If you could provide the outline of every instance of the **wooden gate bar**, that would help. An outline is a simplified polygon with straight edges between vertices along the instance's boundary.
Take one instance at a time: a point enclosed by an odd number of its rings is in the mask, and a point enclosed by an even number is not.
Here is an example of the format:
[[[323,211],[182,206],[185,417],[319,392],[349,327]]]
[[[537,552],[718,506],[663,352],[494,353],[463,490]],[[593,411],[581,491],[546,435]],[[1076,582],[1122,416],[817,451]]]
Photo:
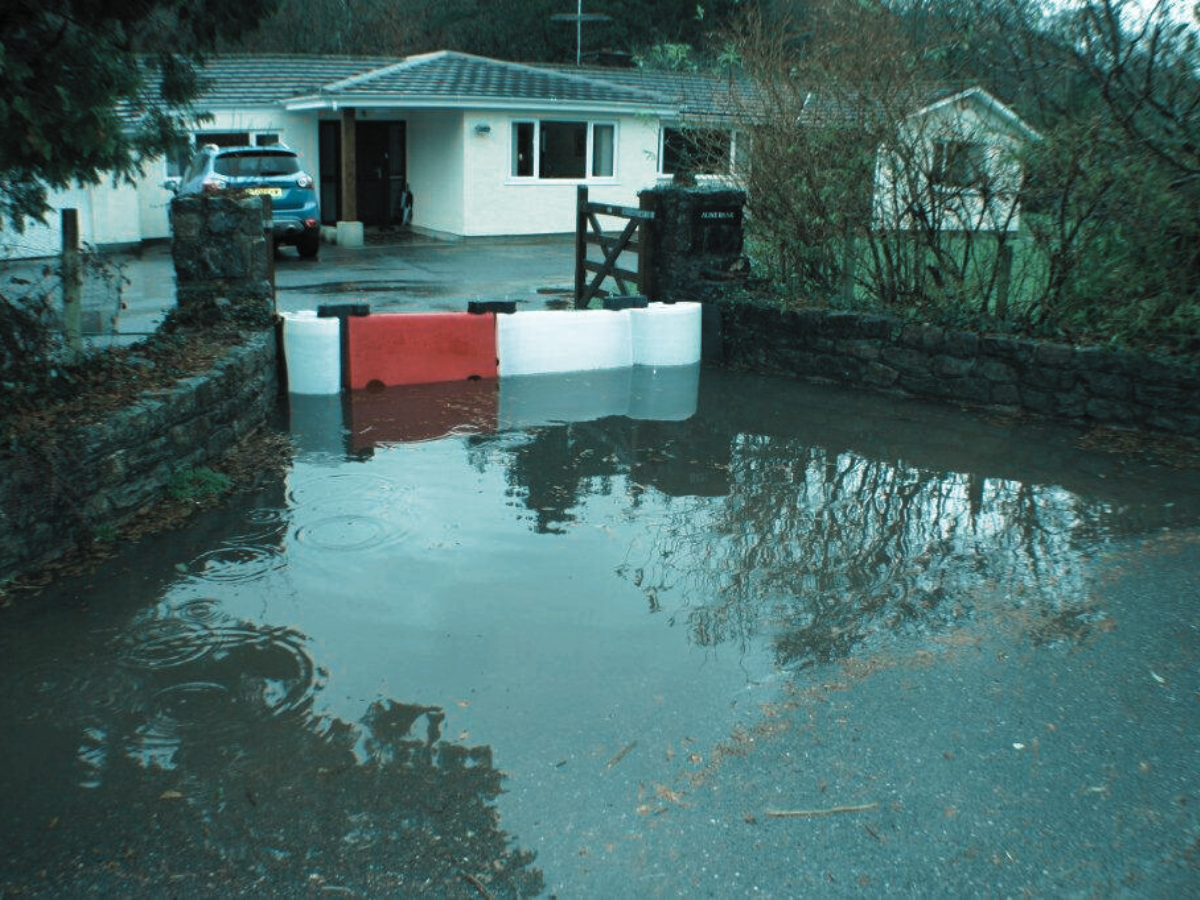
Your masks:
[[[592,298],[598,295],[605,278],[613,278],[622,295],[629,296],[631,283],[637,292],[644,294],[649,290],[649,260],[652,241],[650,227],[656,215],[652,207],[643,200],[643,209],[588,201],[588,187],[580,186],[577,191],[575,282],[575,308],[587,308]],[[628,220],[618,236],[605,234],[599,220],[601,215]],[[620,255],[626,251],[636,252],[639,268],[635,271],[617,266]],[[588,246],[598,246],[605,258],[600,262],[587,259]],[[594,273],[595,277],[588,283],[588,273]]]

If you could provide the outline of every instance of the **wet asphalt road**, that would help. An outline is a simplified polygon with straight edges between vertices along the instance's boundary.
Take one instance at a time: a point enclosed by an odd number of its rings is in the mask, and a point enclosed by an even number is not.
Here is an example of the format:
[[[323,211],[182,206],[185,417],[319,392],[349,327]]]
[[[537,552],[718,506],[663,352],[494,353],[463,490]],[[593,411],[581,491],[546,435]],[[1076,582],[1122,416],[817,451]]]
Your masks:
[[[302,260],[292,247],[278,248],[275,257],[277,308],[281,313],[315,308],[324,303],[367,302],[373,310],[406,311],[465,311],[468,300],[515,300],[519,309],[536,309],[569,300],[573,285],[573,235],[520,239],[469,239],[450,241],[413,235],[374,236],[375,243],[353,250],[323,244],[318,260]],[[109,255],[128,280],[122,293],[126,308],[119,318],[118,331],[130,335],[152,331],[174,304],[174,275],[168,243],[158,243]]]
[[[668,803],[636,848],[618,845],[608,855],[626,855],[632,881],[629,896],[710,896],[1183,897],[1200,895],[1200,799],[1196,791],[1200,750],[1200,534],[1189,532],[1148,539],[1098,563],[1094,598],[1107,611],[1096,636],[1083,643],[998,610],[960,631],[908,650],[846,660],[833,670],[799,674],[778,703],[762,705],[758,726],[736,733],[698,765],[685,801]],[[595,848],[597,873],[611,865],[602,848]]]

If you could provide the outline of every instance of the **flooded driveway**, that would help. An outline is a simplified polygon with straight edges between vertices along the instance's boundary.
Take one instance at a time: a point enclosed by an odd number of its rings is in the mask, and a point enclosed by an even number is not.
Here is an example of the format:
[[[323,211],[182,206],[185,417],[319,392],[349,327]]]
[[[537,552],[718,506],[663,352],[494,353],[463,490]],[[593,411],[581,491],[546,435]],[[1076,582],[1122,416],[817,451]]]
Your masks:
[[[100,570],[0,615],[0,797],[0,892],[16,894],[435,896],[564,896],[1179,895],[1194,892],[1200,863],[1200,472],[1088,446],[1082,432],[774,379],[704,369],[698,380],[577,376],[389,390],[349,398],[292,398],[285,412],[298,449],[286,476],[177,532],[128,548]]]

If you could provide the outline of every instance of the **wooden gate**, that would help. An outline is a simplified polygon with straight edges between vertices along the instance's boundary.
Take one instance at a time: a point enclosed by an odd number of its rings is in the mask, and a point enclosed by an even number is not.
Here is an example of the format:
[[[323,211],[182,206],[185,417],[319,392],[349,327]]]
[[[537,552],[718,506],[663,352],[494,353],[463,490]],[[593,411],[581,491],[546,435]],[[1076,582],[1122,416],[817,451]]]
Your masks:
[[[622,296],[640,294],[649,297],[651,293],[652,225],[655,217],[653,196],[642,196],[640,208],[588,202],[588,187],[580,186],[577,192],[574,305],[579,309],[586,309],[593,298],[599,295],[605,278],[612,278]],[[619,234],[605,234],[599,222],[600,215],[627,220]],[[627,251],[637,254],[637,271],[618,266],[621,254]],[[598,246],[605,257],[600,263],[587,257],[589,246]],[[596,276],[588,281],[589,273]]]

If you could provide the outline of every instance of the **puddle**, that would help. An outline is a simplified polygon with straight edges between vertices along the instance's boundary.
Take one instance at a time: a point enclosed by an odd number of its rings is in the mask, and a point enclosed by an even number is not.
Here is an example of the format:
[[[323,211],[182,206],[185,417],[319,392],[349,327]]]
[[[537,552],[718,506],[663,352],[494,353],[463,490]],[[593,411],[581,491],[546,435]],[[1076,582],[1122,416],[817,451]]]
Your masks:
[[[1157,469],[1079,446],[1077,432],[766,378],[707,371],[654,379],[582,377],[441,385],[332,398],[291,398],[288,411],[298,453],[284,480],[176,533],[127,549],[96,575],[63,584],[33,607],[8,612],[0,640],[4,824],[0,826],[0,889],[59,892],[262,891],[456,895],[675,893],[703,885],[702,865],[751,893],[720,829],[752,827],[732,796],[762,792],[757,782],[736,783],[729,760],[758,760],[776,789],[804,778],[798,760],[755,748],[790,730],[805,684],[833,697],[856,659],[860,679],[946,647],[982,647],[1000,621],[1020,621],[1033,651],[1063,662],[1111,632],[1112,612],[1096,594],[1097,560],[1127,542],[1200,525],[1197,472]],[[756,883],[772,894],[789,894],[787,867],[764,867]],[[668,875],[673,852],[688,866]]]

